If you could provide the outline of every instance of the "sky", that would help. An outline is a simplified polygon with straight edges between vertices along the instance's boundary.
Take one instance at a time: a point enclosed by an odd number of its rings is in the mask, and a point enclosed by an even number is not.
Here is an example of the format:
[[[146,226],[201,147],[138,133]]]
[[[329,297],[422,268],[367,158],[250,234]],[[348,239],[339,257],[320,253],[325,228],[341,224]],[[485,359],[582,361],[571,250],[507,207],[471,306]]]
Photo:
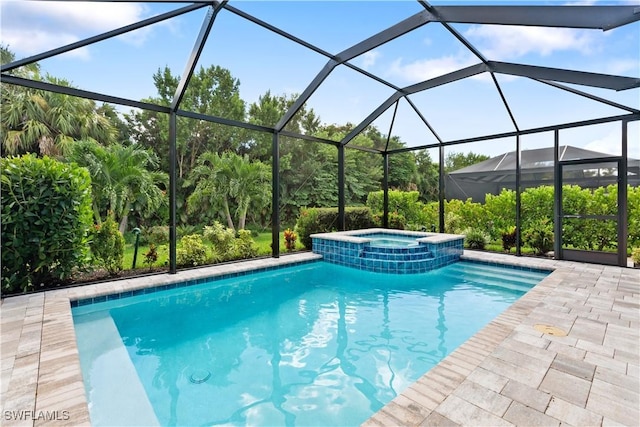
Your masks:
[[[157,95],[151,75],[160,68],[169,67],[175,75],[182,74],[207,10],[200,10],[40,62],[41,68],[54,76],[68,79],[77,88],[138,100]],[[486,25],[456,24],[452,27],[491,60],[554,67],[640,78],[640,21],[610,31]],[[258,26],[224,9],[218,15],[197,66],[221,65],[240,81],[240,95],[249,105],[266,92],[291,95],[302,92],[327,62],[327,58]],[[13,0],[1,0],[0,5],[1,42],[21,58],[73,42],[180,7],[185,4],[131,3],[101,3]],[[335,54],[424,9],[416,1],[278,1],[233,1],[229,4],[326,51]],[[409,96],[443,141],[514,131],[513,124],[490,76],[486,73]],[[480,61],[439,23],[430,23],[354,59],[350,62],[402,88],[476,63]],[[621,110],[528,79],[495,74],[520,130],[626,113]],[[337,66],[309,100],[306,107],[314,109],[323,123],[358,123],[392,94],[393,90],[344,66]],[[405,100],[399,103],[392,129],[393,106],[373,123],[384,133],[396,134],[410,147],[433,143],[437,141]],[[572,145],[619,156],[621,127],[616,123],[560,132],[560,145]],[[515,149],[515,138],[456,146],[450,150],[495,155]],[[573,86],[578,89],[640,110],[640,88],[620,92]],[[554,146],[552,133],[521,137],[522,149]],[[629,157],[640,158],[640,122],[629,126]],[[609,2],[517,2],[497,4],[603,4],[640,5],[640,0]],[[434,0],[433,5],[460,4]]]

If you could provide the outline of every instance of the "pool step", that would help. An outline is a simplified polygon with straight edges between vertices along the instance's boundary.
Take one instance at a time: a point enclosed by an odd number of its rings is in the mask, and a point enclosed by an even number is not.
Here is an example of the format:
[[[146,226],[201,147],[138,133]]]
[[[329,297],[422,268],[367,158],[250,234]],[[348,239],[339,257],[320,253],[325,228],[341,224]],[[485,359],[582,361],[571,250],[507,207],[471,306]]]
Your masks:
[[[443,276],[458,281],[482,285],[484,286],[504,289],[508,289],[520,292],[527,292],[535,285],[528,282],[515,282],[511,280],[492,278],[481,275],[460,275],[447,272],[443,274]]]
[[[364,248],[365,252],[380,254],[421,254],[429,252],[429,246],[425,245],[421,245],[398,247],[393,248],[386,246],[375,246],[365,245]]]
[[[370,248],[365,248],[360,254],[360,258],[367,259],[380,260],[400,262],[421,260],[434,258],[432,254],[428,249],[422,250],[418,252],[395,253],[379,252],[381,251],[370,250]]]
[[[486,264],[467,262],[463,262],[450,267],[453,269],[459,271],[463,271],[473,273],[478,273],[485,274],[490,276],[504,278],[502,271],[498,272],[493,266]],[[514,268],[509,270],[509,278],[513,278],[537,281],[546,276],[546,274],[538,271],[531,271]]]
[[[509,271],[508,276],[501,272],[497,272],[489,266],[485,266],[473,264],[462,263],[458,263],[449,266],[443,273],[448,277],[493,287],[497,287],[505,289],[510,289],[523,292],[527,292],[537,283],[544,277],[538,273],[514,269]]]

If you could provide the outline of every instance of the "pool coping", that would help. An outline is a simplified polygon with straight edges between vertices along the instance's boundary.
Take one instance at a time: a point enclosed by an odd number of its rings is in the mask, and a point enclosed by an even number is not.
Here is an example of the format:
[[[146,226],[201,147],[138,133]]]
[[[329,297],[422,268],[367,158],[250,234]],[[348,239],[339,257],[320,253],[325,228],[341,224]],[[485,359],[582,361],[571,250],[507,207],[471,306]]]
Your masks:
[[[406,230],[393,230],[381,228],[368,228],[370,229],[353,230],[334,232],[310,234],[310,238],[319,238],[327,240],[350,242],[351,243],[366,243],[371,241],[371,238],[365,235],[379,233],[383,234],[396,235],[415,237],[418,242],[431,243],[443,243],[464,238],[464,235],[429,232],[422,232]]]
[[[363,424],[367,426],[386,425],[502,425],[533,424],[556,425],[634,425],[640,417],[640,270],[634,269],[479,252],[465,250],[462,259],[555,271]],[[90,421],[76,344],[70,301],[97,297],[209,277],[320,259],[318,255],[309,252],[184,271],[171,275],[150,276],[5,298],[1,307],[2,425],[90,425]],[[546,324],[565,330],[566,336],[552,336],[533,328],[537,324]]]

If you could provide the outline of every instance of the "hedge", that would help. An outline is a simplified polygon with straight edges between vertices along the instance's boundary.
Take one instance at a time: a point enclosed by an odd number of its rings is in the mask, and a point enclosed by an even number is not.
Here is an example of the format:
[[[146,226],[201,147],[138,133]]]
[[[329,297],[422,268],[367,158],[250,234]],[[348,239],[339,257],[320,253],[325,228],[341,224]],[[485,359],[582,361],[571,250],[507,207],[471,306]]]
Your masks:
[[[45,282],[54,283],[67,279],[76,267],[80,267],[89,261],[88,238],[92,222],[91,180],[87,170],[71,164],[65,164],[48,157],[38,158],[32,154],[19,157],[2,158],[0,162],[2,171],[1,182],[2,206],[1,220],[2,260],[2,291],[11,293],[30,290]]]
[[[329,232],[337,230],[338,218],[338,208],[308,208],[301,210],[300,215],[297,221],[295,228],[302,244],[308,249],[312,249],[312,243],[311,234]],[[347,207],[345,210],[345,226],[346,230],[353,230],[357,229],[370,228],[375,225],[369,208],[365,207]]]

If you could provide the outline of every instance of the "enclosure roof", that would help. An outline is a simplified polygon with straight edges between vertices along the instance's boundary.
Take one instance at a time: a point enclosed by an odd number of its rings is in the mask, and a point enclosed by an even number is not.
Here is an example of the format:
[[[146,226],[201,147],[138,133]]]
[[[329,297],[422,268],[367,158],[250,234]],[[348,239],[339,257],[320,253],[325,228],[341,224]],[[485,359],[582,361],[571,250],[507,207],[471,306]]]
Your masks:
[[[426,134],[439,145],[467,142],[467,140],[443,137],[443,129],[431,121],[434,113],[428,114],[411,96],[482,77],[491,87],[507,128],[477,135],[477,140],[524,134],[549,128],[527,126],[514,111],[513,99],[505,90],[504,80],[522,78],[561,93],[572,95],[615,111],[614,115],[582,118],[571,126],[622,120],[639,120],[640,106],[638,102],[627,105],[608,97],[594,94],[592,90],[611,93],[636,90],[640,87],[640,78],[594,72],[583,69],[569,69],[541,64],[519,63],[516,58],[503,58],[476,45],[455,25],[470,25],[532,27],[599,30],[606,31],[635,23],[640,20],[639,6],[554,6],[436,5],[421,0],[416,3],[417,12],[342,50],[329,51],[245,11],[250,9],[249,3],[205,0],[177,1],[154,0],[140,3],[187,3],[183,7],[82,40],[6,64],[1,67],[3,82],[52,91],[107,102],[219,123],[259,131],[342,145],[346,145],[388,110],[394,110],[388,135],[393,133],[394,120],[400,101],[407,104],[411,114],[417,117]],[[230,17],[257,26],[302,48],[326,62],[317,72],[288,109],[275,123],[258,125],[240,120],[185,111],[182,101],[206,44],[211,37],[211,46],[229,45],[234,40],[216,40],[210,35],[217,22]],[[150,102],[21,78],[8,73],[19,67],[53,57],[199,10],[207,11],[170,105],[160,105]],[[302,135],[288,130],[287,126],[325,82],[343,69],[389,91],[391,95],[378,105],[369,105],[370,114],[354,126],[353,130],[339,141],[326,140],[310,135]],[[408,85],[395,84],[386,73],[370,71],[358,62],[366,54],[404,38],[427,25],[447,34],[456,45],[451,55],[455,56],[457,51],[463,51],[472,59]],[[312,16],[301,16],[300,20],[317,27]],[[290,61],[294,67],[297,59],[293,57],[272,59],[275,61]],[[274,2],[272,8],[289,7],[287,2]],[[368,8],[368,2],[355,2],[354,7]],[[349,16],[355,28],[359,16]],[[128,0],[97,0],[109,2],[135,2]],[[233,55],[243,56],[247,53],[238,49]],[[426,145],[412,145],[411,149],[426,148]],[[415,44],[416,51],[430,50]],[[466,100],[460,99],[453,102],[461,106]],[[449,110],[452,115],[457,113],[455,106]],[[380,152],[391,151],[388,144]],[[330,8],[337,3],[327,2],[326,7]],[[477,109],[484,109],[481,98]],[[553,127],[563,123],[545,123]],[[324,34],[332,28],[324,28]],[[260,66],[254,72],[260,74]]]

